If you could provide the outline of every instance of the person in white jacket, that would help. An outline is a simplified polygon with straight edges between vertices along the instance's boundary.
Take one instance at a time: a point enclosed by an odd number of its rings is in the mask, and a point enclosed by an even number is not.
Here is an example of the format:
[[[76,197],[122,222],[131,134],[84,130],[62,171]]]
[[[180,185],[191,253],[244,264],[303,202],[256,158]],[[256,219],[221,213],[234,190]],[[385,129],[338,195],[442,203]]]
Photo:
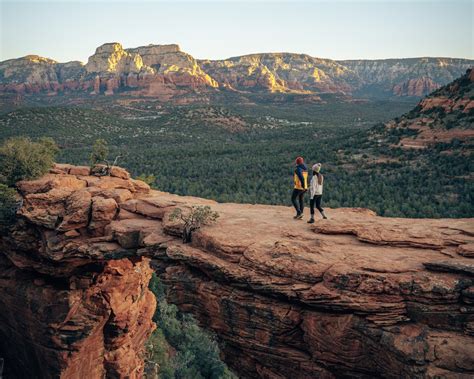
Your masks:
[[[318,209],[324,219],[328,219],[321,205],[323,190],[324,176],[320,173],[321,167],[321,163],[317,163],[312,166],[313,175],[310,182],[310,211],[311,215],[308,223],[314,223],[314,217],[315,207]]]

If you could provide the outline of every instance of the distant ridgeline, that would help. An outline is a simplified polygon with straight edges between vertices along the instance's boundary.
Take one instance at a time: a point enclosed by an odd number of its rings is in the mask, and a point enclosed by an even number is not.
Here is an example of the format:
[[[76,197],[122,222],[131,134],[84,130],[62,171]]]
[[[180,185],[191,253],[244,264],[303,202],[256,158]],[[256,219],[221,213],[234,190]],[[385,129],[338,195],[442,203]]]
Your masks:
[[[474,60],[449,58],[419,58],[376,60],[351,60],[339,61],[317,58],[303,54],[281,53],[267,53],[247,55],[221,60],[197,60],[181,50],[178,45],[153,45],[124,49],[120,43],[107,43],[97,48],[86,64],[76,61],[62,63],[35,55],[0,62],[0,95],[26,95],[36,93],[51,95],[67,94],[94,95],[111,95],[121,93],[128,96],[144,96],[157,98],[162,101],[189,102],[206,102],[212,94],[228,91],[249,93],[296,94],[316,102],[321,101],[320,94],[336,94],[342,98],[361,97],[385,98],[395,96],[422,96],[453,80],[474,64]],[[10,101],[20,101],[14,97]]]

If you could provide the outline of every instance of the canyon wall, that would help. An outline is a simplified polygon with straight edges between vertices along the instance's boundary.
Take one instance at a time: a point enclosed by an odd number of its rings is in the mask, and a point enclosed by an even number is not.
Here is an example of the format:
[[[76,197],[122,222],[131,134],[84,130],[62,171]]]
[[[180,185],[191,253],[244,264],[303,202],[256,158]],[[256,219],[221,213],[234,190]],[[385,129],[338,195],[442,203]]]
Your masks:
[[[58,165],[52,172],[39,180],[18,183],[23,201],[16,223],[0,240],[0,357],[4,359],[6,378],[137,378],[142,377],[144,368],[144,343],[156,326],[151,322],[157,300],[147,287],[152,273],[149,259],[138,255],[133,247],[122,246],[110,237],[110,225],[118,216],[119,202],[148,191],[147,184],[129,179],[125,171],[115,170],[116,177],[99,178],[88,176],[88,167],[74,167],[68,175],[69,167]]]
[[[209,200],[178,196],[148,189],[144,183],[130,179],[127,173],[117,167],[110,178],[89,176],[86,168],[58,164],[47,177],[18,185],[24,199],[17,224],[2,240],[0,302],[0,351],[12,373],[38,372],[45,376],[80,377],[139,377],[143,371],[143,342],[154,328],[151,319],[155,303],[146,287],[150,274],[149,261],[168,287],[168,298],[182,310],[193,313],[201,325],[217,333],[225,360],[242,378],[332,378],[343,377],[470,378],[474,373],[474,219],[417,220],[378,217],[366,209],[327,209],[329,220],[319,220],[313,225],[292,218],[293,212],[289,207],[237,204],[219,204]],[[181,243],[182,223],[169,217],[173,209],[179,207],[186,213],[192,205],[208,205],[220,215],[217,223],[195,232],[191,244]]]

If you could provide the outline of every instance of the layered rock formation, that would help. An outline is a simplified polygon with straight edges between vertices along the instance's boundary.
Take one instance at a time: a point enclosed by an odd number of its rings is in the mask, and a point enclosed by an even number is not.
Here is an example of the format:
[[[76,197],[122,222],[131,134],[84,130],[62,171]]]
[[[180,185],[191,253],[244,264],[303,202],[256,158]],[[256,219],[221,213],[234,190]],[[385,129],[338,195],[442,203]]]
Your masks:
[[[244,378],[290,378],[383,377],[396,378],[449,377],[468,378],[474,374],[474,349],[472,291],[474,282],[472,257],[474,236],[473,220],[414,220],[381,218],[366,210],[350,209],[328,210],[330,220],[318,221],[314,227],[291,219],[292,212],[288,208],[251,205],[217,204],[212,207],[221,214],[217,227],[204,229],[194,237],[192,245],[167,244],[161,248],[162,256],[157,258],[157,266],[163,279],[169,284],[171,300],[183,310],[191,312],[206,326],[214,330],[222,340],[226,361]],[[175,229],[164,217],[164,231],[171,232]],[[168,197],[170,202],[180,198]]]
[[[81,88],[81,83],[83,68],[82,63],[78,62],[59,63],[53,60],[35,55],[30,55],[22,58],[9,60],[0,62],[0,91],[4,93],[9,93],[11,92],[20,94],[45,92],[52,93],[56,93],[57,91],[74,90]]]
[[[148,259],[139,255],[133,247],[119,244],[112,234],[112,224],[119,214],[119,204],[149,190],[145,183],[128,179],[128,173],[116,169],[113,177],[100,178],[88,176],[89,168],[58,165],[51,174],[35,181],[18,183],[23,200],[17,223],[0,240],[0,354],[5,364],[5,378],[40,378],[101,378],[105,377],[124,378],[142,378],[144,366],[144,343],[155,327],[152,321],[156,301],[148,286],[152,271]]]
[[[402,117],[387,123],[381,134],[375,132],[375,138],[379,139],[389,135],[396,134],[402,136],[397,147],[423,149],[436,143],[451,143],[455,140],[469,147],[474,143],[474,70],[469,69],[463,76],[432,93],[420,101],[414,109]]]
[[[139,95],[154,96],[165,100],[174,95],[218,87],[218,83],[201,70],[195,59],[188,54],[181,52],[177,45],[152,45],[129,49],[124,49],[120,43],[107,43],[97,48],[85,65],[78,62],[59,63],[50,59],[32,56],[0,62],[0,91],[4,92],[29,93],[37,93],[46,91],[52,94],[67,91],[84,91],[93,95],[101,94],[112,95],[118,90],[125,89],[137,89]]]
[[[436,89],[440,86],[448,83],[464,73],[468,69],[472,67],[474,63],[472,60],[459,59],[455,58],[435,58],[425,57],[423,58],[393,59],[375,60],[351,60],[339,61],[339,63],[345,66],[352,71],[367,85],[372,87],[372,89],[385,90],[390,87],[394,94],[400,96],[424,96]]]
[[[149,276],[148,257],[153,257],[153,265],[169,289],[169,298],[184,311],[192,312],[202,325],[217,332],[226,362],[243,378],[316,378],[357,377],[422,378],[447,377],[466,378],[474,376],[474,219],[424,220],[382,218],[365,209],[328,209],[329,220],[319,220],[313,226],[292,219],[292,211],[286,207],[216,203],[212,201],[151,191],[143,183],[129,179],[124,170],[116,169],[112,177],[89,177],[87,168],[59,165],[45,179],[19,184],[24,200],[18,223],[2,241],[0,301],[3,311],[0,315],[0,348],[12,370],[35,370],[65,377],[138,376],[143,368],[139,353],[144,340],[153,327],[150,319],[154,303],[146,287]],[[191,245],[181,243],[182,224],[168,217],[174,208],[188,209],[192,205],[209,205],[220,214],[217,224],[195,231]]]
[[[344,66],[332,60],[315,58],[304,54],[276,53],[270,54],[256,54],[215,61],[207,60],[200,61],[201,67],[226,88],[245,90],[263,90],[271,92],[302,92],[315,93],[333,92],[350,93],[353,89],[351,84],[357,81],[356,75]]]
[[[441,86],[434,82],[431,78],[427,77],[422,77],[415,79],[409,79],[408,81],[398,84],[393,87],[393,93],[398,96],[414,96],[421,97],[426,94],[429,94]]]
[[[453,80],[474,64],[474,60],[443,58],[428,58],[337,61],[312,57],[304,54],[278,53],[255,54],[220,60],[196,60],[190,55],[181,51],[178,45],[153,45],[124,49],[120,43],[107,43],[97,48],[85,66],[79,62],[60,63],[37,56],[30,56],[0,62],[0,93],[13,93],[26,94],[46,92],[52,95],[72,91],[79,91],[93,95],[102,94],[109,95],[126,91],[127,95],[155,97],[164,101],[198,92],[210,92],[216,89],[248,92],[281,93],[293,93],[311,96],[324,93],[364,96],[422,96]]]

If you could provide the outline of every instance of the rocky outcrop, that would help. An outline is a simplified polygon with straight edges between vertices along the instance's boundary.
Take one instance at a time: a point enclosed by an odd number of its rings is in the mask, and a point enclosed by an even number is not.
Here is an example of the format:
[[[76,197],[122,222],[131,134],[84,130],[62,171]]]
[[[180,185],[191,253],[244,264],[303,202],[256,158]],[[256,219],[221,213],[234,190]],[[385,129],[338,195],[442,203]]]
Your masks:
[[[120,43],[107,43],[97,48],[94,55],[91,56],[85,66],[86,72],[91,73],[109,72],[112,73],[128,73],[133,72],[138,73],[144,65],[141,56],[138,54],[125,51]]]
[[[151,45],[129,49],[124,49],[120,43],[109,43],[98,47],[94,55],[90,57],[85,67],[87,72],[91,74],[97,74],[100,79],[99,89],[95,88],[93,94],[99,94],[103,88],[105,95],[112,95],[117,90],[123,88],[132,88],[137,89],[139,94],[151,96],[161,96],[168,97],[169,91],[173,95],[180,94],[179,88],[183,87],[190,91],[197,91],[201,89],[218,87],[218,83],[205,73],[201,69],[190,55],[180,51],[179,45]]]
[[[26,93],[49,92],[53,92],[60,87],[59,79],[56,70],[57,62],[50,59],[41,57],[34,55],[30,55],[22,58],[9,60],[0,63],[0,90],[3,92]]]
[[[122,246],[112,234],[111,224],[117,219],[121,203],[147,191],[148,187],[143,183],[126,178],[118,171],[111,177],[89,177],[89,168],[58,165],[52,172],[39,180],[19,183],[18,187],[23,199],[17,223],[0,239],[0,355],[5,361],[5,377],[10,378],[40,377],[45,378],[101,378],[105,377],[136,378],[142,377],[144,366],[144,343],[155,327],[152,318],[155,308],[155,297],[147,288],[152,273],[148,258],[139,255],[133,246]]]
[[[464,252],[471,249],[474,236],[473,220],[414,220],[381,218],[366,210],[350,209],[329,210],[329,220],[321,220],[312,227],[292,220],[289,208],[230,204],[217,204],[212,207],[221,214],[218,226],[204,229],[195,236],[192,245],[166,244],[155,261],[162,278],[170,285],[170,299],[182,309],[194,313],[203,325],[214,330],[222,340],[226,361],[244,378],[261,378],[412,377],[468,377],[474,374],[474,343],[471,291],[474,281],[472,274],[473,264]],[[164,217],[164,230],[170,232],[174,229]]]
[[[148,189],[144,183],[130,179],[125,171],[117,169],[113,177],[88,177],[87,168],[59,165],[52,173],[37,181],[20,183],[19,187],[24,199],[19,221],[10,234],[2,240],[2,265],[0,302],[7,311],[0,314],[0,348],[10,364],[64,375],[77,371],[84,377],[137,375],[141,372],[142,363],[137,357],[138,347],[152,328],[150,318],[154,304],[146,288],[149,271],[147,257],[152,257],[153,266],[168,287],[168,298],[182,310],[193,313],[202,325],[217,332],[226,362],[243,378],[319,378],[354,377],[423,378],[446,377],[467,378],[474,376],[474,277],[473,271],[474,219],[428,220],[382,218],[365,209],[328,209],[329,220],[319,220],[312,226],[292,219],[292,212],[288,207],[236,204],[219,204],[209,200],[178,196]],[[220,214],[217,224],[195,231],[191,245],[181,243],[182,224],[168,217],[174,208],[188,209],[192,205],[209,205]]]
[[[221,60],[197,60],[180,49],[178,45],[151,45],[125,49],[119,42],[100,45],[84,66],[79,62],[60,63],[37,56],[30,56],[0,62],[0,93],[12,93],[27,94],[44,92],[50,95],[73,91],[78,91],[94,95],[111,95],[122,92],[128,96],[151,96],[166,101],[172,98],[182,100],[182,96],[198,93],[214,93],[215,89],[247,92],[298,94],[308,101],[319,101],[317,95],[326,93],[352,96],[422,96],[453,80],[474,64],[474,60],[443,58],[428,58],[337,61],[312,57],[304,54],[278,53],[253,54]]]
[[[396,134],[401,137],[397,146],[409,149],[423,149],[437,143],[450,143],[454,140],[461,142],[468,148],[474,141],[474,101],[471,96],[474,89],[474,79],[473,70],[469,68],[464,75],[445,86],[440,88],[423,99],[418,104],[412,111],[395,120],[388,122],[382,133],[382,138],[388,135]],[[381,141],[380,135],[374,137]]]

